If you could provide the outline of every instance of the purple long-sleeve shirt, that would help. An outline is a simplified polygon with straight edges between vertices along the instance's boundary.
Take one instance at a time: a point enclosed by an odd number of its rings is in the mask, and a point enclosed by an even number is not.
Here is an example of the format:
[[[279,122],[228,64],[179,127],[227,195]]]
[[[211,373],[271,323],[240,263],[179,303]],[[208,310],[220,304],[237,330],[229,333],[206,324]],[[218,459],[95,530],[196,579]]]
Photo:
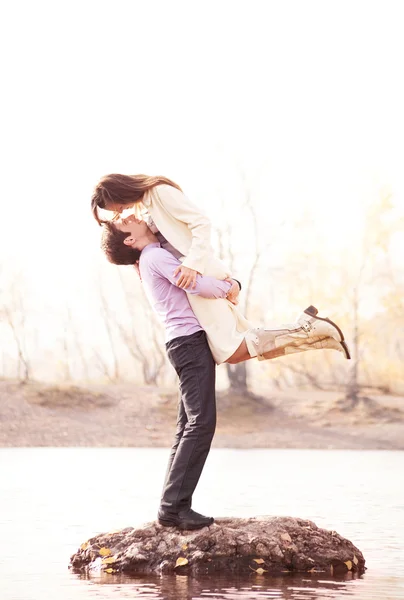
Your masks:
[[[199,295],[205,298],[225,298],[231,286],[229,282],[218,280],[212,277],[197,275],[196,288],[184,290],[175,285],[179,275],[174,278],[174,271],[182,263],[157,243],[151,243],[144,248],[140,255],[139,266],[140,273],[146,294],[153,308],[165,326],[167,342],[177,337],[190,335],[203,329],[190,306],[187,294]]]

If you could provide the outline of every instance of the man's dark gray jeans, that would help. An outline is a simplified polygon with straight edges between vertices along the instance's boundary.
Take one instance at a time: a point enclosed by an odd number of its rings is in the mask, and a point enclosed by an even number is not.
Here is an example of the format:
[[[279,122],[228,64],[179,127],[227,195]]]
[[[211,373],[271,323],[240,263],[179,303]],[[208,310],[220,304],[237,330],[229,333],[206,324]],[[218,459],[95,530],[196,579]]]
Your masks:
[[[178,410],[177,429],[174,443],[171,450],[161,501],[160,509],[166,513],[176,514],[180,511],[190,508],[192,503],[192,496],[198,482],[210,449],[216,426],[216,411],[215,382],[216,366],[207,341],[206,333],[202,330],[191,335],[175,338],[166,344],[166,348],[169,359],[179,376],[180,398]]]

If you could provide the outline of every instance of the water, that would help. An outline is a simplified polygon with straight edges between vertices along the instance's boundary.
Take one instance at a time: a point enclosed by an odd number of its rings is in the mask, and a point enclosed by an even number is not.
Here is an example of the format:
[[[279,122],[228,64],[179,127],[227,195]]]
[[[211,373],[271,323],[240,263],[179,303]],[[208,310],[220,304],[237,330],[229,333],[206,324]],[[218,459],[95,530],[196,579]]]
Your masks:
[[[357,600],[374,599],[393,600],[404,599],[404,453],[383,451],[249,450],[212,450],[194,498],[194,509],[218,516],[288,515],[311,519],[319,526],[334,529],[357,545],[366,558],[368,570],[362,578],[354,579],[304,576],[228,578],[193,579],[185,576],[134,579],[105,574],[100,578],[88,579],[72,574],[68,569],[69,558],[82,542],[97,533],[135,526],[155,518],[168,453],[168,449],[14,448],[0,450],[0,600],[66,600],[136,598],[159,600],[235,599],[252,600],[275,598],[295,600],[351,598]]]

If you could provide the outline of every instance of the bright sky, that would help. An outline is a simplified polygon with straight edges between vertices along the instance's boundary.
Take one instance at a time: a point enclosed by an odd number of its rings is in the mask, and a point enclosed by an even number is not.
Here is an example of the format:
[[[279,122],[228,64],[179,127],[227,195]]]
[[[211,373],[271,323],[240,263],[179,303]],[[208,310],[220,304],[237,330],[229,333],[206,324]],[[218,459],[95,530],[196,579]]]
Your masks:
[[[251,176],[260,175],[256,203],[268,218],[284,215],[289,218],[309,207],[338,244],[351,243],[365,203],[383,185],[391,186],[398,210],[404,209],[404,115],[402,3],[388,0],[288,1],[238,1],[210,0],[204,2],[95,0],[52,2],[7,2],[2,9],[0,39],[2,64],[1,129],[2,164],[0,248],[3,261],[12,258],[12,268],[21,268],[49,300],[55,294],[78,293],[92,277],[100,232],[89,212],[91,192],[99,177],[109,172],[163,174],[177,181],[194,201],[200,202],[215,220],[243,218],[238,212],[218,211],[218,196],[237,193],[236,164],[241,164]]]

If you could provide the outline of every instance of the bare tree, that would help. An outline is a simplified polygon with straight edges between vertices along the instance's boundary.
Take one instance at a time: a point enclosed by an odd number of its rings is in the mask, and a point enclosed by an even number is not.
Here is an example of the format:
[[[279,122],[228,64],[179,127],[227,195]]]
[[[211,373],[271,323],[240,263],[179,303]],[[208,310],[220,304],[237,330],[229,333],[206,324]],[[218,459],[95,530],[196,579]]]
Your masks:
[[[84,375],[85,379],[89,380],[89,374],[88,365],[81,337],[70,305],[66,304],[63,317],[63,335],[61,339],[61,343],[63,359],[62,363],[63,377],[65,381],[70,381],[74,378],[73,373],[77,373],[77,369],[73,366],[80,364],[82,370]]]
[[[62,367],[63,377],[64,381],[71,381],[72,377],[70,365],[70,355],[69,338],[68,340],[69,335],[69,331],[67,326],[65,322],[63,329],[63,333],[61,341],[62,353],[63,358],[62,363]]]
[[[109,343],[109,347],[112,358],[112,373],[110,370],[107,363],[103,358],[101,354],[98,350],[93,350],[97,358],[102,371],[111,382],[120,380],[120,372],[118,354],[116,347],[115,337],[113,333],[113,325],[111,321],[111,312],[100,279],[98,282],[98,288],[101,305],[101,314],[104,325]]]
[[[126,287],[121,271],[117,269],[118,275],[121,285],[126,306],[125,317],[125,321],[123,324],[117,317],[114,312],[106,308],[109,315],[109,319],[114,322],[127,351],[141,368],[144,382],[149,385],[150,384],[156,385],[164,370],[167,364],[167,359],[165,354],[162,349],[163,343],[161,338],[162,329],[144,294],[143,287],[138,288],[135,303],[133,293],[130,293]],[[139,325],[140,321],[148,330],[149,344],[145,344],[141,339],[139,332]]]
[[[360,403],[368,403],[372,401],[362,392],[363,382],[361,382],[362,336],[360,319],[361,299],[365,292],[365,286],[369,287],[377,281],[378,263],[386,255],[391,237],[396,228],[397,223],[391,222],[388,218],[392,208],[391,193],[381,193],[377,202],[371,205],[367,212],[362,241],[362,246],[351,299],[352,305],[351,313],[352,321],[352,361],[345,394],[345,406],[349,409],[355,408]]]
[[[31,379],[32,371],[27,349],[27,312],[24,303],[24,296],[21,290],[20,282],[15,279],[10,286],[8,297],[3,300],[0,312],[5,322],[10,328],[15,343],[17,354],[17,378],[23,382],[27,382]]]
[[[250,222],[253,243],[247,248],[251,256],[247,279],[242,282],[243,291],[241,295],[240,310],[249,319],[253,286],[262,257],[266,255],[273,241],[262,243],[261,238],[258,215],[254,203],[254,191],[253,184],[249,181],[245,170],[239,166],[238,173],[241,182],[242,198],[240,213],[243,217],[243,222]],[[237,260],[234,250],[234,223],[228,220],[223,228],[216,228],[216,233],[220,256],[225,259],[233,273],[237,273]],[[235,364],[226,364],[226,369],[229,382],[229,392],[255,397],[249,390],[248,377],[248,368],[246,362]],[[246,249],[243,254],[248,254]]]

